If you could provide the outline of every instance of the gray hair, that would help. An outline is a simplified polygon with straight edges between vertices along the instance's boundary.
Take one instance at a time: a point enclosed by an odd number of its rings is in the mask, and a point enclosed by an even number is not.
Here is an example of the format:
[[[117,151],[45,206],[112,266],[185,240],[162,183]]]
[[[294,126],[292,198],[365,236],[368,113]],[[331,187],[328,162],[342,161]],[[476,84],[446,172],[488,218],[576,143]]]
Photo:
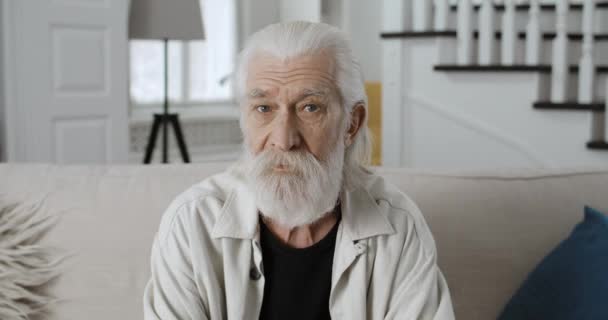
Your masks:
[[[253,34],[248,40],[244,48],[239,55],[238,60],[236,78],[236,92],[239,100],[245,97],[247,73],[250,61],[255,53],[267,53],[284,60],[290,58],[308,54],[312,54],[321,50],[327,50],[332,56],[336,65],[336,85],[340,94],[342,107],[345,114],[344,121],[341,126],[341,136],[347,129],[351,121],[351,113],[355,105],[362,104],[368,114],[368,103],[364,85],[364,81],[360,66],[353,54],[347,35],[336,27],[323,23],[316,23],[300,21],[271,24]],[[356,183],[356,176],[360,176],[365,171],[365,165],[370,164],[371,154],[371,138],[367,123],[368,117],[366,116],[353,142],[345,151],[345,179],[347,184]],[[244,135],[243,114],[241,114],[240,124]]]

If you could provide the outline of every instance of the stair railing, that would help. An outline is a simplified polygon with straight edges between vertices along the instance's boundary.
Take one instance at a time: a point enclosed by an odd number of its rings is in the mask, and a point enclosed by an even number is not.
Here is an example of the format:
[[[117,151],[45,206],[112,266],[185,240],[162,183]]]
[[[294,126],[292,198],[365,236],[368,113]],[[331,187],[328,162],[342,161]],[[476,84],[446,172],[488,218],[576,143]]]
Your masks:
[[[472,12],[473,8],[472,7],[471,0],[459,0],[457,6],[457,63],[460,65],[469,65],[472,61],[472,32],[473,32],[471,24]]]
[[[555,29],[556,35],[552,42],[550,88],[550,100],[554,103],[564,103],[568,101],[568,93],[570,69],[569,60],[569,43],[567,27],[569,4],[569,0],[556,0],[555,21]],[[582,29],[583,36],[582,49],[578,67],[578,87],[577,102],[583,104],[593,103],[596,75],[593,53],[594,49],[594,13],[596,4],[594,0],[583,0]],[[448,27],[448,14],[450,4],[448,0],[411,0],[413,22],[412,26],[414,31],[446,31]],[[477,64],[482,65],[492,65],[495,61],[495,9],[493,0],[481,0],[478,16],[478,41]],[[456,62],[460,65],[473,65],[473,6],[471,0],[457,0],[456,28],[457,40]],[[525,31],[525,51],[524,64],[535,66],[541,64],[542,35],[540,27],[540,7],[539,0],[528,0],[529,5],[528,18]],[[504,7],[501,24],[500,64],[508,66],[516,64],[515,53],[517,34],[515,22],[515,0],[502,0]],[[604,114],[604,140],[608,142],[608,109]],[[608,106],[608,80],[606,82],[606,106]]]
[[[478,63],[481,65],[488,65],[492,64],[494,56],[494,47],[495,39],[494,20],[495,18],[494,5],[492,0],[482,0],[478,15],[479,20],[478,25],[479,32],[478,47]]]
[[[540,63],[541,51],[541,34],[539,18],[540,12],[539,0],[529,0],[529,16],[526,28],[525,53],[525,65],[537,65]]]
[[[608,143],[608,79],[604,82],[606,82],[605,89],[606,94],[605,95],[605,102],[604,121],[604,125],[603,140],[604,142]]]
[[[434,0],[434,31],[443,31],[447,30],[448,24],[448,15],[449,5],[448,0]]]
[[[504,0],[505,10],[502,19],[502,27],[501,50],[501,64],[506,65],[513,65],[515,62],[515,44],[516,40],[515,17],[515,4],[514,0]]]
[[[429,31],[430,22],[431,2],[428,0],[413,0],[412,6],[413,20],[413,30],[417,32]]]
[[[567,20],[569,8],[568,0],[556,0],[556,35],[552,45],[552,58],[551,81],[551,95],[550,93],[551,102],[556,103],[564,103],[567,99],[568,80],[569,75],[568,54]]]
[[[593,20],[595,5],[593,0],[585,0],[583,6],[582,27],[583,35],[582,52],[579,64],[578,83],[578,103],[592,103],[593,97],[595,70],[593,55],[594,34],[593,29]]]

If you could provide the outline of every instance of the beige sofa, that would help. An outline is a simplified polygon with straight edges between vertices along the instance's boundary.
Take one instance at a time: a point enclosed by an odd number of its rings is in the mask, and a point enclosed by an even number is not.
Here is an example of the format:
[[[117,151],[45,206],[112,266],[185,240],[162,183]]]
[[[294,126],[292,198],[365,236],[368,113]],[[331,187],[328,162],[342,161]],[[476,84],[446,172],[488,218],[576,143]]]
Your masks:
[[[476,172],[436,171],[404,169],[374,168],[377,172],[396,184],[419,205],[429,224],[437,242],[440,266],[449,283],[458,319],[479,320],[494,319],[502,307],[527,274],[583,217],[583,205],[588,204],[608,213],[608,166],[597,168],[539,169],[516,169]],[[65,267],[63,274],[50,287],[52,294],[67,300],[53,308],[51,319],[142,319],[142,292],[149,275],[149,251],[162,213],[172,198],[187,187],[226,167],[228,163],[134,166],[61,166],[38,164],[0,164],[0,192],[17,197],[33,197],[50,191],[47,206],[52,212],[63,213],[60,223],[42,240],[46,243],[77,253]]]

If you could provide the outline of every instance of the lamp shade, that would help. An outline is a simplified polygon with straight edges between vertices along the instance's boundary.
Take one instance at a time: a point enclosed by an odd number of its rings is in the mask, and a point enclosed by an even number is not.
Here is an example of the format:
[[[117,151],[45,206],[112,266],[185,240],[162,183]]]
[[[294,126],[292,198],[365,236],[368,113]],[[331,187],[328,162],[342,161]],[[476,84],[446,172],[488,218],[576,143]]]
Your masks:
[[[132,39],[163,39],[186,40],[199,40],[204,39],[204,33],[201,10],[199,4],[199,0],[131,0],[129,27],[129,37]]]

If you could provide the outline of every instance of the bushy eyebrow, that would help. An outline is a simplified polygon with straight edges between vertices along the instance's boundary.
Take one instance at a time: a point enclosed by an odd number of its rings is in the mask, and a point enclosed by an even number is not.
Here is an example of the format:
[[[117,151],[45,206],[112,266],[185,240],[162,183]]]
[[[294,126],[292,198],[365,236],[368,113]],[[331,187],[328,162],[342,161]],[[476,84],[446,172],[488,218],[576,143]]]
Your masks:
[[[329,93],[329,89],[325,88],[307,88],[302,90],[302,91],[298,96],[297,101],[307,97],[313,96],[326,97]],[[248,97],[251,98],[263,98],[267,96],[268,92],[259,88],[254,88],[249,92]]]
[[[299,94],[299,99],[302,99],[311,96],[315,96],[324,97],[328,95],[329,94],[329,90],[325,88],[310,88],[308,89],[304,89],[300,95]]]
[[[248,97],[253,98],[261,98],[266,97],[267,93],[267,91],[258,88],[254,88],[249,92]]]

